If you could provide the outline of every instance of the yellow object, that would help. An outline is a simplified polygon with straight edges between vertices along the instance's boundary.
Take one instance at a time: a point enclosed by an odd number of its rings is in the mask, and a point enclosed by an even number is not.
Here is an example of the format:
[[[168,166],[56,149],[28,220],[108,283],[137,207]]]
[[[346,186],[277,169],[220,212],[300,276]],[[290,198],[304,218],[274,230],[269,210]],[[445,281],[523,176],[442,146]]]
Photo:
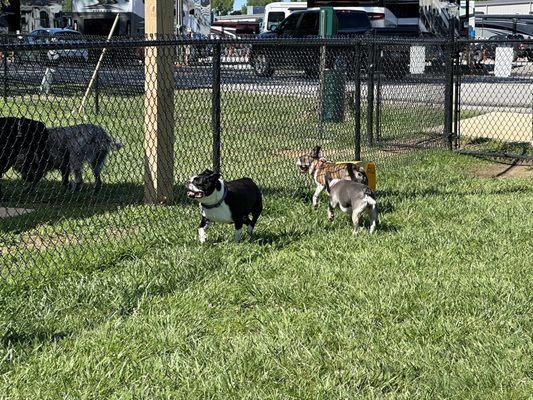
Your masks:
[[[367,175],[368,179],[368,185],[374,192],[376,189],[376,166],[374,162],[368,162],[364,167],[366,175]],[[365,164],[360,161],[346,161],[342,162],[334,162],[337,164],[343,164],[350,163],[355,164],[359,166],[363,164]]]
[[[366,164],[366,166],[365,171],[368,178],[368,185],[374,192],[376,189],[376,168],[375,163],[371,162],[370,162]]]

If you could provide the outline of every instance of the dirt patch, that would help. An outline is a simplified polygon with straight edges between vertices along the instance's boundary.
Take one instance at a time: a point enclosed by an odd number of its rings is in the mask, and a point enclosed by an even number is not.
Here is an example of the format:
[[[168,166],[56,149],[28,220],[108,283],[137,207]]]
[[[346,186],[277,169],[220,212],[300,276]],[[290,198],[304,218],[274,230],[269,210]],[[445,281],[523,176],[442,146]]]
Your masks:
[[[28,234],[20,236],[15,243],[6,246],[0,247],[0,254],[12,254],[21,248],[33,250],[38,252],[55,249],[60,249],[68,246],[85,244],[89,247],[93,241],[87,239],[85,235],[79,234],[69,234],[61,232],[55,232],[55,233],[39,235],[35,234]],[[127,237],[133,237],[139,234],[140,230],[139,227],[133,227],[121,229],[114,227],[108,227],[102,235],[95,235],[93,236],[115,241],[119,241]],[[87,236],[92,237],[95,232]]]
[[[478,166],[472,169],[471,173],[475,176],[485,178],[533,178],[533,166],[508,165],[502,164],[490,164],[488,165]]]

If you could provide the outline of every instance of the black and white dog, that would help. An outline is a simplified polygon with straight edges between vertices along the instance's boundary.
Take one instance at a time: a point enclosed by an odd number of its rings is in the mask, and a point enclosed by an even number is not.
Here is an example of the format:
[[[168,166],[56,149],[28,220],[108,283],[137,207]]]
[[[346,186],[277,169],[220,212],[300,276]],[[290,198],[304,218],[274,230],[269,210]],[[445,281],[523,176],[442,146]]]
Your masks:
[[[233,223],[235,227],[235,241],[240,242],[243,225],[247,225],[249,234],[251,235],[263,208],[261,191],[251,178],[243,178],[225,182],[219,174],[207,169],[199,175],[191,177],[186,185],[188,197],[199,202],[202,216],[198,230],[198,236],[201,243],[207,240],[206,230],[212,222]]]

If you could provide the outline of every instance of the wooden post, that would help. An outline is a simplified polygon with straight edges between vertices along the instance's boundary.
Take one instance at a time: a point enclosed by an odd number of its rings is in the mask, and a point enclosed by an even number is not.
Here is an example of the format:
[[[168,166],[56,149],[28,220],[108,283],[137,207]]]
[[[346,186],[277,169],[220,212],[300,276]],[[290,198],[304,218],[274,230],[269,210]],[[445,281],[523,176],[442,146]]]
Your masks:
[[[173,55],[175,51],[175,46],[154,46],[145,48],[145,137],[144,141],[145,161],[145,203],[154,204],[168,203],[172,200],[174,177],[173,171],[174,167],[173,147],[174,141],[174,86]],[[174,4],[173,0],[145,0],[145,33],[155,39],[165,35],[170,36],[173,32]]]

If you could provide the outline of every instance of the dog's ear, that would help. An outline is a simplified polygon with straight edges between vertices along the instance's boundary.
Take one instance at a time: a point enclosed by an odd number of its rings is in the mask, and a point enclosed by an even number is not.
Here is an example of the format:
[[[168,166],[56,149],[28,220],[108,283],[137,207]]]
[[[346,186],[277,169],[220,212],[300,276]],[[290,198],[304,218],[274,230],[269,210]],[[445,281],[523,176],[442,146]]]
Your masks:
[[[321,156],[320,155],[321,146],[318,146],[318,145],[314,147],[311,153],[312,157],[317,159]]]

